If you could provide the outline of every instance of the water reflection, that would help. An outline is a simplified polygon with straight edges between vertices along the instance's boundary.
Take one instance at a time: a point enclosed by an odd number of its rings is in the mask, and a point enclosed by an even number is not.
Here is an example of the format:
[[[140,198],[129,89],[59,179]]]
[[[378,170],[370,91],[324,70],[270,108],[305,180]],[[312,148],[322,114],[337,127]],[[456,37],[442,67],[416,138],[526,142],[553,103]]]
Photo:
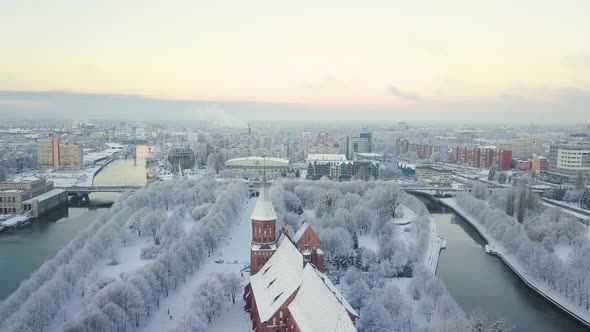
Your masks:
[[[18,287],[19,283],[27,277],[47,260],[51,258],[73,238],[80,231],[87,227],[98,215],[101,209],[108,208],[120,195],[115,193],[92,193],[90,197],[90,201],[85,204],[72,206],[52,211],[26,226],[12,232],[0,234],[0,300],[4,299]],[[115,185],[119,184],[138,185],[145,185],[145,158],[149,149],[144,146],[137,146],[137,161],[132,158],[116,160],[102,170],[95,179],[94,185]]]
[[[492,318],[501,318],[505,321],[507,326],[513,326],[515,331],[537,331],[542,332],[565,331],[579,332],[587,330],[571,317],[556,308],[523,284],[521,280],[506,266],[497,257],[486,254],[483,249],[485,241],[465,220],[448,209],[420,196],[439,224],[439,233],[448,243],[448,248],[442,251],[437,272],[437,276],[444,282],[451,294],[467,314],[479,309],[486,313]]]

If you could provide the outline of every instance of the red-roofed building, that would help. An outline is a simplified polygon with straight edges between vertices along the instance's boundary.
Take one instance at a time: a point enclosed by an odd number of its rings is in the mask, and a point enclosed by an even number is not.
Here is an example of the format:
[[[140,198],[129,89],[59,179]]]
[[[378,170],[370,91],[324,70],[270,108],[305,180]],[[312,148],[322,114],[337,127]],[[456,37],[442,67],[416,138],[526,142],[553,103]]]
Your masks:
[[[258,332],[279,331],[309,332],[316,331],[356,331],[354,322],[359,316],[338,290],[322,272],[324,263],[321,241],[309,223],[305,221],[291,239],[284,230],[276,239],[276,215],[264,185],[252,215],[251,273],[250,282],[245,288],[244,297],[246,304],[244,309],[250,313],[253,329]]]

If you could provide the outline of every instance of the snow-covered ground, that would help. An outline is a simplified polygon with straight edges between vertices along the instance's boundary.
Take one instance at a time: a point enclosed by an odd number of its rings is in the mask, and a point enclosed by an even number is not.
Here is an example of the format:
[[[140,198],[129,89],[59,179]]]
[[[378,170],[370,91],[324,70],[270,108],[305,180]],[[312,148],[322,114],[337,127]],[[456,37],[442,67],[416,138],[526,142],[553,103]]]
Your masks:
[[[176,290],[171,290],[168,297],[164,298],[160,301],[160,309],[155,311],[140,323],[139,331],[169,331],[176,327],[182,319],[191,312],[192,295],[203,280],[212,273],[224,273],[235,272],[239,274],[241,269],[249,263],[249,252],[251,237],[251,217],[257,198],[248,199],[238,220],[232,226],[223,242],[223,246],[205,262],[201,266],[185,283],[180,282]],[[119,264],[109,265],[110,258],[104,258],[90,274],[96,280],[107,278],[119,278],[123,275],[137,270],[153,261],[140,258],[141,249],[147,246],[151,241],[150,237],[146,236],[139,238],[135,237],[116,252]],[[207,331],[251,331],[251,323],[248,314],[243,311],[245,303],[242,298],[242,293],[238,292],[235,304],[227,302],[220,316],[215,318]],[[65,322],[79,316],[83,309],[82,299],[77,296],[72,296],[70,301],[60,310],[55,319],[48,327],[47,331],[61,331]],[[186,221],[184,227],[187,232],[197,224],[191,221]],[[219,264],[214,262],[221,259],[227,262],[237,260],[238,264],[230,263]],[[243,285],[247,284],[249,275],[245,273],[243,277]]]
[[[573,209],[582,211],[583,212],[590,212],[590,210],[586,210],[581,208],[579,204],[570,202],[561,201],[547,198],[546,200],[554,203],[559,205],[566,206]]]
[[[428,244],[428,248],[425,250],[425,254],[423,262],[426,268],[433,273],[436,272],[441,249],[446,247],[446,242],[442,238],[438,236],[438,227],[437,222],[434,217],[430,216],[430,232]],[[367,234],[359,236],[359,246],[364,247],[376,253],[378,246],[378,240],[376,236],[370,234]],[[403,210],[403,217],[394,219],[394,222],[402,227],[410,223],[416,218],[416,214],[405,205],[402,204],[397,208]],[[406,238],[407,241],[413,241],[416,239],[410,239]]]
[[[542,203],[546,206],[554,207],[556,206],[561,207],[563,212],[567,213],[574,216],[579,219],[584,220],[588,222],[590,218],[589,214],[590,210],[586,210],[582,209],[578,204],[544,198]]]
[[[400,204],[396,211],[396,214],[398,210],[402,212],[402,217],[400,218],[395,218],[394,221],[397,225],[405,225],[409,224],[416,218],[416,214],[410,209],[406,206],[402,204]]]
[[[585,220],[587,223],[590,218],[590,217],[584,214],[579,213],[565,208],[561,208],[563,212],[571,215],[581,220]],[[556,207],[556,205],[555,204],[551,204],[546,202],[542,202],[543,205],[549,207]]]
[[[535,277],[529,272],[525,266],[520,263],[516,257],[508,253],[504,246],[487,234],[486,228],[475,218],[465,212],[457,203],[454,198],[442,198],[441,202],[452,209],[460,215],[482,234],[494,254],[501,258],[530,288],[536,291],[542,296],[584,321],[590,326],[590,313],[587,311],[573,304],[566,298],[557,292],[553,290],[545,283]],[[562,256],[566,251],[562,251]]]
[[[251,235],[251,217],[257,198],[251,198],[246,204],[238,222],[231,228],[222,247],[218,249],[218,253],[212,256],[200,267],[198,271],[187,280],[186,284],[181,285],[160,302],[160,310],[154,312],[151,317],[137,330],[147,332],[169,331],[178,325],[181,320],[191,312],[191,305],[192,295],[203,280],[212,273],[226,273],[235,272],[240,274],[240,270],[249,264]],[[238,332],[245,331],[251,331],[251,323],[248,315],[243,309],[245,302],[239,292],[236,297],[236,303],[227,302],[221,317],[216,317],[208,328],[208,331],[217,332],[234,331]],[[220,259],[227,262],[237,260],[240,264],[220,264],[213,262]],[[243,280],[244,287],[248,282],[249,273],[243,273]]]
[[[363,247],[370,250],[374,252],[376,252],[378,247],[378,241],[376,237],[372,235],[366,234],[365,235],[361,235],[358,239],[359,243],[359,247]]]
[[[571,246],[564,244],[559,243],[554,246],[554,250],[557,257],[559,257],[561,261],[565,262],[568,258],[573,249]]]
[[[86,167],[81,170],[63,170],[52,172],[37,171],[29,173],[32,175],[45,178],[54,183],[54,187],[61,188],[76,186],[92,186],[94,178],[98,172],[112,160],[107,160],[103,164]]]
[[[424,259],[424,263],[427,269],[435,275],[437,268],[440,255],[440,251],[444,248],[446,248],[447,242],[438,235],[438,222],[433,216],[429,216],[431,220],[430,225],[431,226],[430,231],[431,231],[429,245],[428,249],[426,250],[426,254]]]

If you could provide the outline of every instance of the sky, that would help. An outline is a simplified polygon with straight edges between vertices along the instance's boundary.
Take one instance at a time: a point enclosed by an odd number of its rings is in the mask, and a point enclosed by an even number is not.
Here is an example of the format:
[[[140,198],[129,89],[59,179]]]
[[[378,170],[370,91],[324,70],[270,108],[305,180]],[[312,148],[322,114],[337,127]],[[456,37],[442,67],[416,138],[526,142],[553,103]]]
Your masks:
[[[126,115],[124,107],[158,109],[199,117],[212,112],[237,114],[241,118],[288,120],[302,115],[298,111],[325,119],[425,120],[450,121],[454,120],[540,122],[590,122],[590,45],[588,41],[590,1],[582,0],[557,1],[543,0],[353,1],[346,0],[300,1],[148,1],[5,0],[0,6],[0,113],[43,114],[51,111],[66,114],[73,112],[71,99],[89,98],[76,105],[76,115],[91,116],[83,105],[92,104],[89,108],[108,107],[104,114]],[[128,102],[115,107],[107,102],[115,96],[125,96]]]

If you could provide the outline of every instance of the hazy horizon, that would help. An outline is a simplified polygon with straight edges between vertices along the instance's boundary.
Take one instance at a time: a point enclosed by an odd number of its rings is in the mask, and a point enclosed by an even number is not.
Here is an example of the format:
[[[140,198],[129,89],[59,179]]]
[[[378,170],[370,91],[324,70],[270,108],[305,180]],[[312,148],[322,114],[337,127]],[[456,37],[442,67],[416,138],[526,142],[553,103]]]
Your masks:
[[[577,90],[563,91],[561,98],[546,104],[536,102],[514,96],[506,96],[490,102],[476,101],[407,107],[376,108],[359,105],[349,105],[335,106],[292,103],[225,101],[199,101],[163,99],[121,94],[116,95],[93,93],[63,92],[0,91],[0,112],[6,119],[60,118],[77,120],[102,119],[156,121],[160,120],[183,121],[208,121],[214,124],[245,127],[248,122],[301,122],[362,123],[404,122],[423,123],[487,124],[536,124],[543,125],[552,124],[559,125],[584,124],[589,121],[586,104],[590,105],[590,95]]]

